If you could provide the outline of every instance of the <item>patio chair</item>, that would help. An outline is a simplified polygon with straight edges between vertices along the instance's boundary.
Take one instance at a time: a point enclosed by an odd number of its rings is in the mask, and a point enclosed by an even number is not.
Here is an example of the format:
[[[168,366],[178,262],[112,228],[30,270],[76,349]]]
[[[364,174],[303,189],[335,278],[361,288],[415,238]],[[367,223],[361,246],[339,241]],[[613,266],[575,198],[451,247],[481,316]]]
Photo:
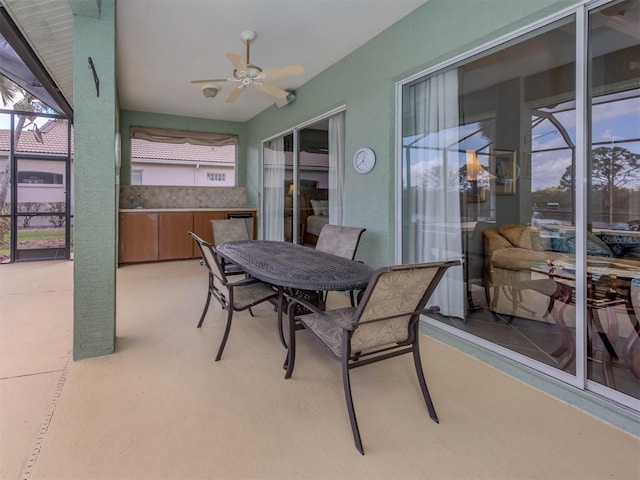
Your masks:
[[[201,263],[208,271],[208,289],[206,302],[200,319],[197,328],[201,327],[207,312],[212,296],[219,301],[223,309],[228,312],[226,327],[215,360],[219,361],[221,357],[229,335],[234,311],[246,310],[253,306],[277,297],[277,292],[270,286],[256,279],[244,277],[240,280],[233,282],[228,281],[213,245],[206,242],[192,232],[187,232],[196,242],[201,251],[203,259]]]
[[[296,332],[308,331],[341,363],[344,390],[355,446],[360,453],[364,454],[352,397],[349,373],[351,369],[408,353],[412,354],[418,379],[430,417],[438,424],[436,412],[428,391],[421,364],[419,348],[419,315],[440,311],[438,307],[425,307],[428,301],[448,268],[452,266],[461,265],[459,261],[442,262],[392,266],[380,269],[375,272],[357,308],[350,307],[324,312],[304,300],[288,296],[289,342],[285,378],[290,378],[293,372],[295,360],[295,342]],[[295,315],[295,305],[301,303],[313,313],[299,316]]]
[[[353,260],[362,235],[366,230],[366,228],[358,227],[354,227],[326,224],[321,229],[315,249]],[[351,305],[355,307],[354,291],[349,291],[350,297]],[[323,304],[326,297],[322,294]]]
[[[353,260],[361,237],[362,233],[366,231],[366,228],[335,225],[329,224],[323,226],[319,234],[315,249]]]
[[[212,229],[213,239],[213,244],[214,248],[223,243],[233,241],[250,240],[251,237],[247,223],[244,218],[229,218],[231,219],[212,220],[210,221]],[[228,263],[223,258],[218,257],[226,275],[230,275],[243,274],[244,272],[236,266]]]

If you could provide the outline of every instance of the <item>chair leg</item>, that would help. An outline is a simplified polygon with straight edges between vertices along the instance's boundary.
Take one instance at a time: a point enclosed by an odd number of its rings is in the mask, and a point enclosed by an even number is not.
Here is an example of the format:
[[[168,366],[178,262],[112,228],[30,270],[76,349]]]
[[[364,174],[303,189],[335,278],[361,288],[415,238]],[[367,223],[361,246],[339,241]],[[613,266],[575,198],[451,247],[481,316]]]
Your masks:
[[[278,319],[278,330],[281,342],[284,348],[287,348],[287,344],[284,336],[283,321],[284,296],[283,287],[278,287],[278,301],[277,305]]]
[[[349,294],[351,307],[355,308],[356,306],[354,291],[350,289]]]
[[[418,379],[422,392],[430,416],[436,423],[440,423],[439,422],[435,409],[428,390],[423,371],[421,363],[420,354],[418,346],[418,338],[416,338],[415,341],[413,353],[414,362]]]
[[[358,451],[363,455],[364,455],[363,447],[356,418],[351,391],[348,362],[348,359],[344,358],[341,360],[342,365],[343,383],[346,402],[355,445]]]
[[[229,304],[228,309],[227,323],[224,334],[216,356],[215,361],[219,361],[221,357],[227,341],[229,334],[231,326],[233,314],[233,309]]]
[[[211,296],[211,289],[208,289],[207,297],[205,305],[200,319],[198,325],[197,323],[197,328],[200,328],[203,323],[205,317],[209,307]]]
[[[285,376],[285,380],[291,377],[294,368],[295,360],[295,347],[296,349],[295,340],[295,334],[296,330],[295,325],[295,319],[294,306],[290,305],[288,309],[289,331],[289,342],[287,348],[287,354],[286,358],[285,363],[283,367],[286,371]]]

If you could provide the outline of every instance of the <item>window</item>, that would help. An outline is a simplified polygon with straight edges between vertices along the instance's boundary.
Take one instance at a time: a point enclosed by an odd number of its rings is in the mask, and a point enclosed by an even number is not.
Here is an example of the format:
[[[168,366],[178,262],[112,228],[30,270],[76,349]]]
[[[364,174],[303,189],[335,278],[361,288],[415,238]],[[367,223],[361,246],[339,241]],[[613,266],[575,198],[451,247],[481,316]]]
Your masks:
[[[640,49],[638,16],[624,15],[621,4],[612,2],[585,15],[570,15],[475,56],[402,84],[401,163],[401,230],[402,259],[404,263],[463,258],[463,268],[450,272],[435,294],[433,303],[440,306],[442,314],[431,324],[493,344],[493,349],[511,358],[635,408],[640,395],[637,366],[640,359],[640,343],[635,330],[640,309],[640,235],[637,231],[640,207],[640,100],[640,70],[632,67]],[[576,45],[588,50],[589,60],[584,70],[577,70]],[[586,45],[575,37],[577,22],[584,24],[590,36]],[[581,99],[576,93],[576,79],[590,86]],[[640,0],[625,1],[626,9],[638,9]],[[582,338],[588,339],[584,349],[578,348]],[[575,359],[579,351],[584,351],[586,359]],[[582,105],[586,118],[577,118]],[[590,132],[581,127],[590,121]]]
[[[49,172],[27,171],[19,171],[17,174],[17,179],[18,183],[23,184],[48,184],[63,185],[63,175],[61,174]]]
[[[237,135],[172,130],[134,126],[131,130],[131,185],[209,186],[213,182],[227,186],[234,186],[237,151]],[[133,172],[144,170],[144,177]]]
[[[131,171],[131,185],[143,185],[143,171],[138,169],[134,170],[133,168]]]

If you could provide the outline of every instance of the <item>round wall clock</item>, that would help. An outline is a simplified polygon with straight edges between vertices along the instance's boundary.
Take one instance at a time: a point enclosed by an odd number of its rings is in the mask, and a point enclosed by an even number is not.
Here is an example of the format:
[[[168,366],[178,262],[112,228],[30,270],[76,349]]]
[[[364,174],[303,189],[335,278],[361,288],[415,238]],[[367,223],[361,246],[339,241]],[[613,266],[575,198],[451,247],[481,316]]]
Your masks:
[[[369,173],[373,169],[375,165],[375,155],[373,151],[369,148],[364,147],[358,150],[355,154],[353,160],[354,168],[358,173],[363,174]]]

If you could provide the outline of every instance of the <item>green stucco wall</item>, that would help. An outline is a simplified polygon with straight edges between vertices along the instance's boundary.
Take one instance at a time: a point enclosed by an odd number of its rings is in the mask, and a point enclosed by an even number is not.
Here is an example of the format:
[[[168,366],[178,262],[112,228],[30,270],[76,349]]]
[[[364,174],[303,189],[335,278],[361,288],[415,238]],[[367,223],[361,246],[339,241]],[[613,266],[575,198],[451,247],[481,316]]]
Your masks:
[[[74,321],[73,356],[75,360],[112,353],[115,345],[115,317],[116,303],[115,294],[117,195],[114,154],[116,122],[115,43],[115,0],[101,0],[99,19],[74,14],[74,180],[75,202],[74,235]],[[100,83],[99,97],[97,93],[92,72],[88,65],[89,56],[93,61]]]
[[[257,207],[261,141],[342,105],[346,105],[346,145],[347,165],[345,183],[345,224],[365,226],[368,230],[362,239],[358,257],[373,266],[395,263],[395,169],[395,84],[400,80],[577,3],[569,0],[431,0],[357,50],[317,76],[297,91],[297,101],[280,110],[273,106],[245,124],[118,110],[115,87],[115,0],[86,0],[100,5],[100,19],[76,15],[74,27],[75,194],[74,337],[74,360],[113,352],[115,341],[115,280],[117,236],[117,192],[114,159],[115,130],[122,132],[122,157],[121,184],[130,184],[130,157],[129,126],[138,125],[233,133],[239,134],[238,184],[247,187],[249,202]],[[377,165],[370,174],[362,176],[353,171],[350,161],[355,151],[362,146],[372,147],[377,155]],[[93,78],[87,64],[88,55],[93,58],[100,80],[100,97],[96,97]],[[85,0],[73,0],[75,5]]]
[[[346,153],[347,165],[345,181],[345,224],[367,227],[359,245],[358,258],[374,266],[395,263],[395,184],[396,180],[395,143],[395,86],[396,82],[549,15],[576,3],[571,1],[538,0],[431,0],[354,52],[313,79],[297,91],[296,101],[282,109],[271,107],[248,122],[247,141],[248,177],[259,177],[261,141],[341,105],[346,105]],[[356,150],[366,145],[376,151],[377,163],[373,171],[367,175],[356,174],[351,166],[351,159]]]

